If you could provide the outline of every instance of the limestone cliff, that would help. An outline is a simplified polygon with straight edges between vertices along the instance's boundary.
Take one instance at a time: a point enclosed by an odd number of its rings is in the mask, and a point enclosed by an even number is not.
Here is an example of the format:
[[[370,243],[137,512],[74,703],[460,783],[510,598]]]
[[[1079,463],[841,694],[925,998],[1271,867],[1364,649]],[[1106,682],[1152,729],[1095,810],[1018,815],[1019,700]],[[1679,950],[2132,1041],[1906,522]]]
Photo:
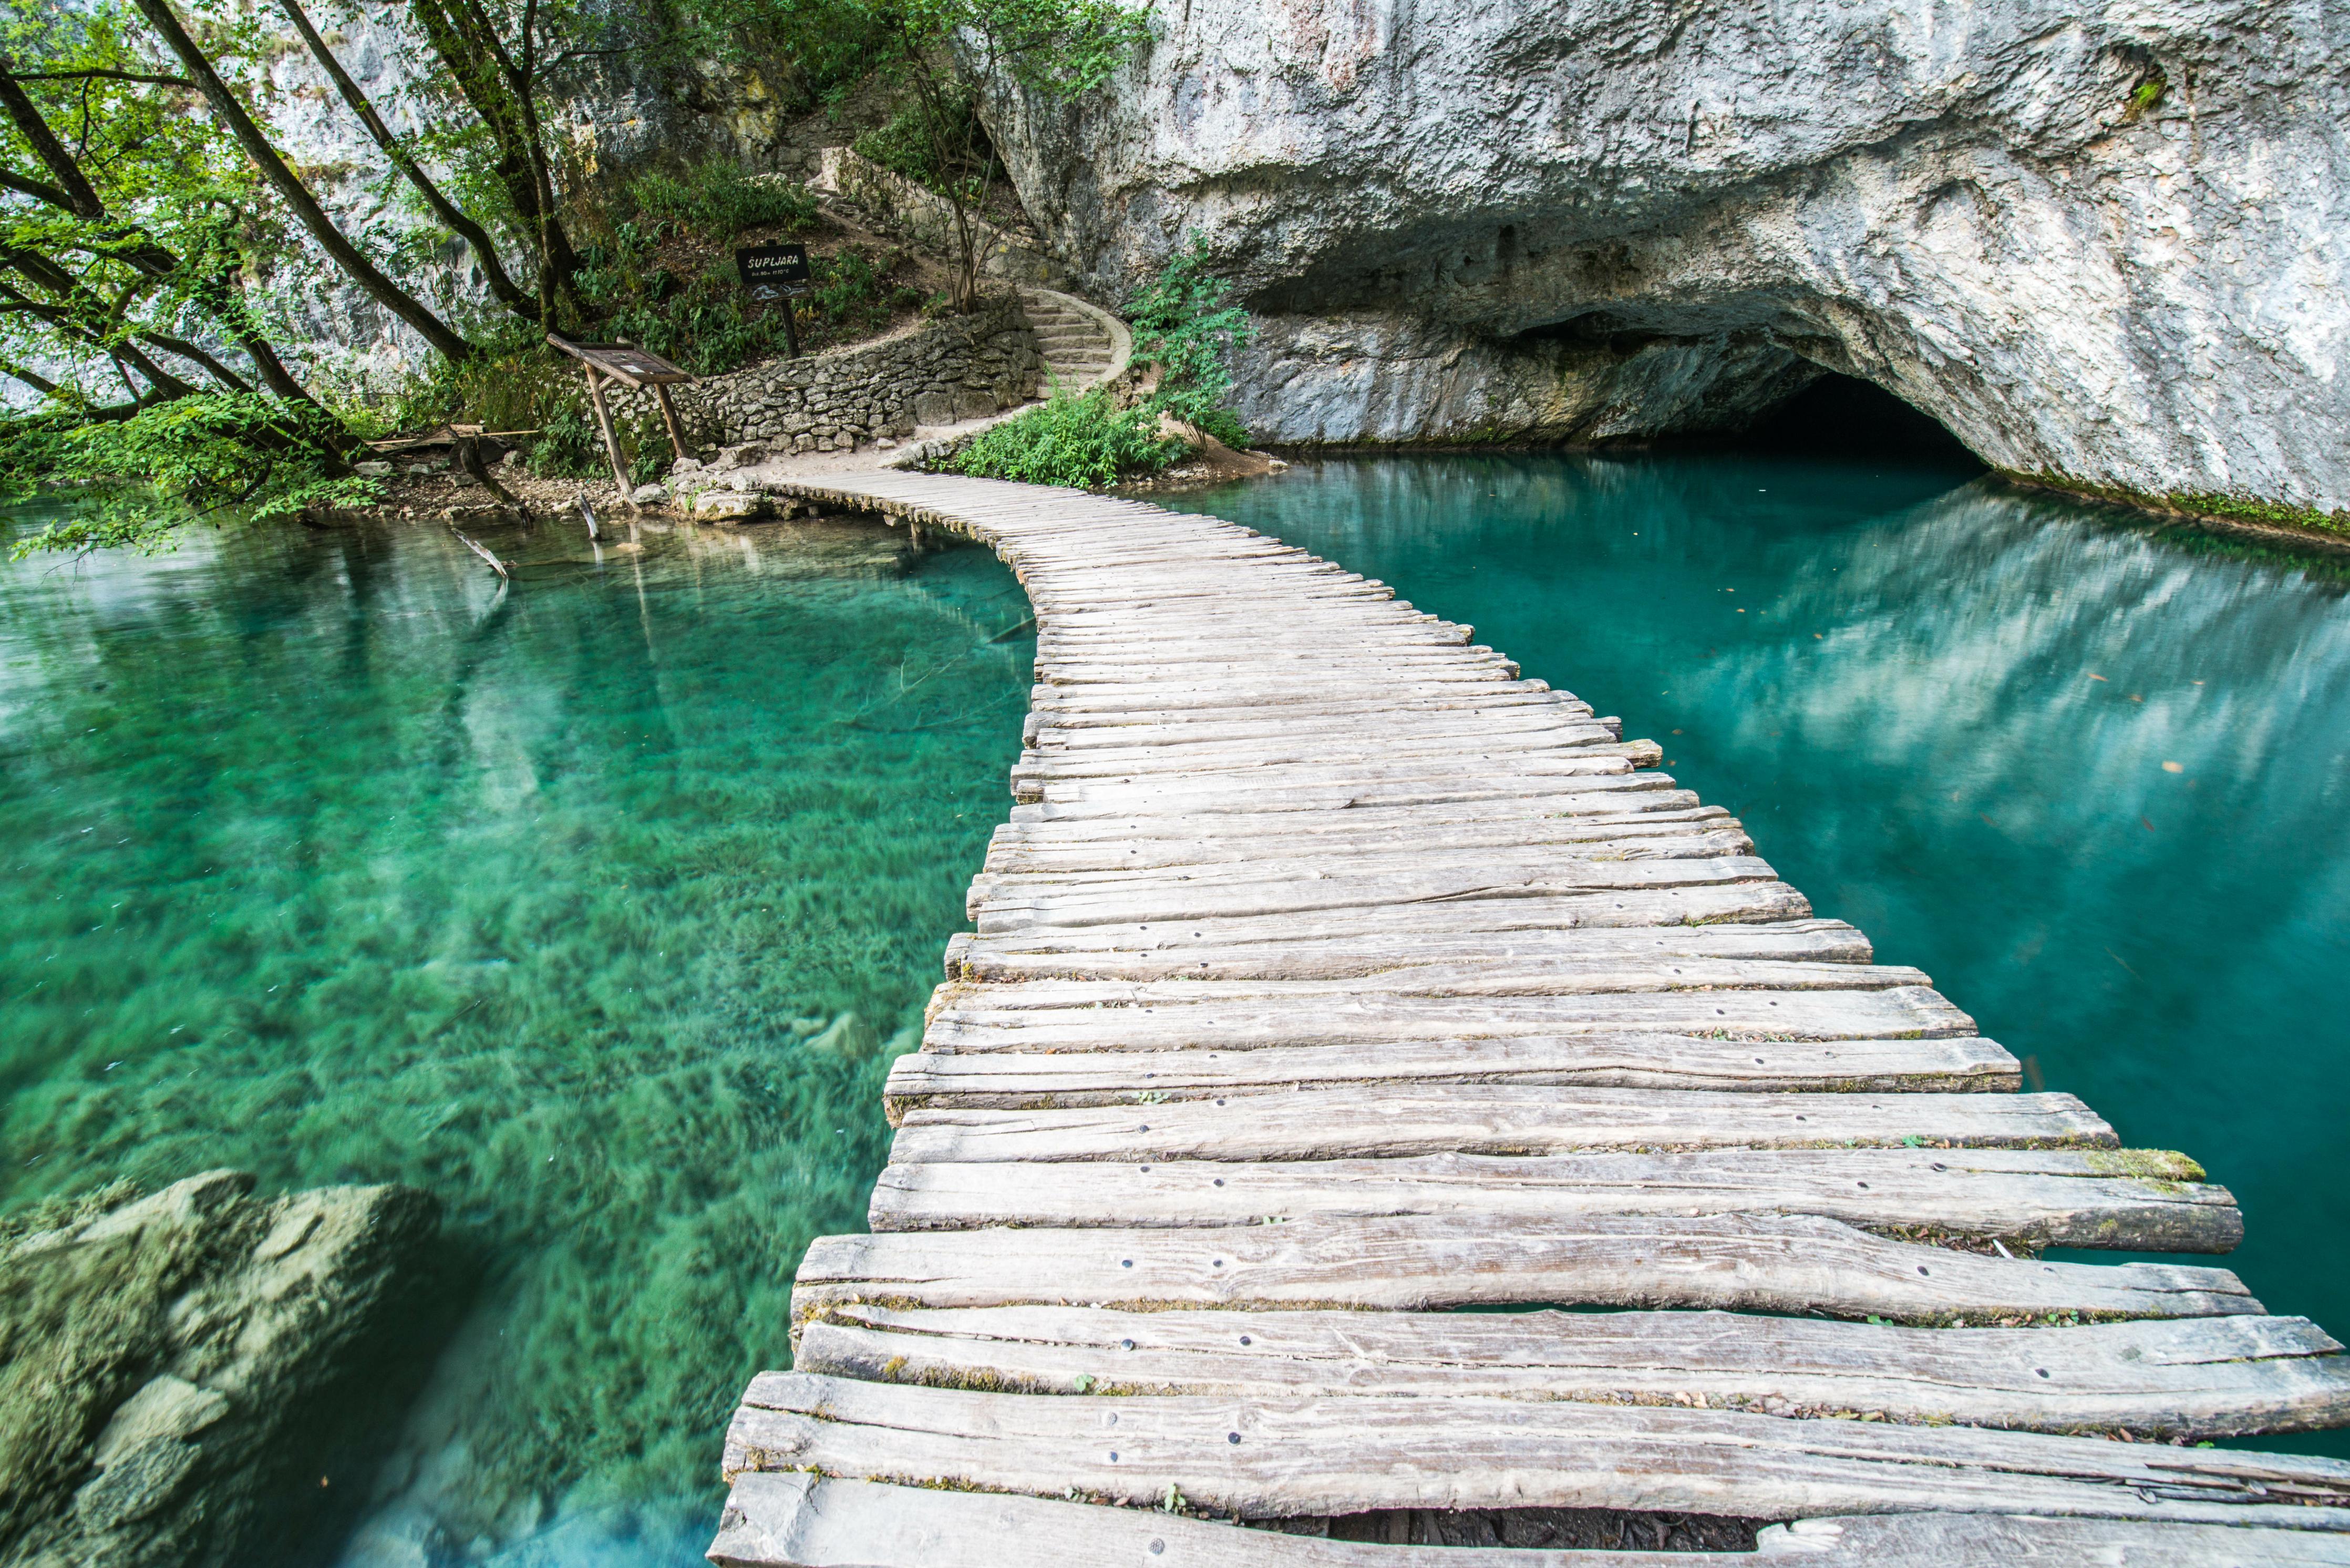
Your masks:
[[[2335,511],[2350,497],[2350,12],[2323,0],[2128,0],[2085,7],[2045,0],[1175,0],[1159,7],[1159,38],[1115,86],[1072,108],[1043,105],[995,83],[987,109],[1030,211],[1060,254],[1114,298],[1197,229],[1263,317],[1264,339],[1244,368],[1244,416],[1269,437],[1290,441],[1508,435],[1591,438],[1736,425],[1827,368],[1871,379],[1937,417],[1991,463],[2155,494],[2214,492]]]

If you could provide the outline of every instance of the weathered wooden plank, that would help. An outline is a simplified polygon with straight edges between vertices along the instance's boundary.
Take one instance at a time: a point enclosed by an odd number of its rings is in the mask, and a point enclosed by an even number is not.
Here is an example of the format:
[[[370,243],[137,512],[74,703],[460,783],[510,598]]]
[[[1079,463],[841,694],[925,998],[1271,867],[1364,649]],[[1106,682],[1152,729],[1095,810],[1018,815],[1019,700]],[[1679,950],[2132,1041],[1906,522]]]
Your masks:
[[[1820,1214],[1865,1228],[1918,1235],[1993,1238],[2027,1244],[2199,1253],[2228,1253],[2242,1240],[2242,1219],[2226,1189],[2203,1182],[2199,1167],[2168,1151],[1911,1149],[1825,1150],[1721,1149],[1674,1154],[1619,1153],[1534,1157],[1440,1155],[1397,1158],[1238,1163],[1187,1160],[1096,1163],[921,1162],[891,1164],[876,1181],[867,1221],[874,1231],[1018,1226],[1230,1226],[1299,1218],[1461,1214],[1485,1218],[1752,1212]]]
[[[1694,889],[1728,884],[1760,884],[1776,881],[1768,864],[1750,856],[1686,860],[1585,861],[1561,857],[1535,870],[1500,867],[1482,875],[1470,869],[1302,877],[1257,885],[1222,881],[1171,882],[1132,888],[1024,886],[1019,895],[987,898],[980,917],[982,931],[1006,931],[1044,925],[1075,926],[1297,915],[1371,907],[1512,898],[1540,899],[1594,894]]]
[[[1108,947],[1135,950],[1181,941],[1215,945],[1338,941],[1427,934],[1431,937],[1581,929],[1679,928],[1729,923],[1763,924],[1811,919],[1812,907],[1796,889],[1776,881],[1655,890],[1612,890],[1547,898],[1463,898],[1422,905],[1378,905],[1279,915],[1061,927],[1034,926],[1001,932],[982,922],[981,938],[1015,940],[1031,950],[1077,952]]]
[[[1315,1007],[1349,1004],[1378,1008],[1404,997],[1567,996],[1683,991],[1876,991],[1925,987],[1929,978],[1912,967],[1850,963],[1811,963],[1783,960],[1626,954],[1607,956],[1465,959],[1414,964],[1360,980],[1225,981],[1184,974],[1159,981],[1129,981],[1099,977],[980,983],[951,981],[937,989],[930,1008],[934,1018],[951,1009],[982,1012],[1218,1005]]]
[[[1356,802],[1509,798],[1534,793],[1562,793],[1564,781],[1620,774],[1656,764],[1661,754],[1654,742],[1632,741],[1513,759],[1508,767],[1488,773],[1439,757],[1349,764],[1280,763],[1241,765],[1128,782],[1078,779],[1043,782],[1033,793],[1024,786],[1020,798],[1061,804],[1119,802],[1138,811],[1151,804],[1200,803],[1237,794],[1255,801],[1276,790],[1287,802],[1274,809],[1319,808]]]
[[[1974,1033],[1972,1022],[1926,987],[1861,992],[1671,991],[1560,995],[1426,996],[1373,992],[1349,1002],[1325,1002],[1309,996],[1301,1004],[1273,998],[1062,1011],[956,1006],[940,1011],[925,1033],[926,1044],[941,1050],[1247,1048],[1643,1031],[1777,1039],[1956,1037]]]
[[[1303,874],[1330,874],[1378,857],[1461,860],[1482,853],[1498,864],[1527,863],[1537,857],[1630,858],[1751,856],[1753,844],[1736,820],[1717,810],[1632,811],[1430,828],[1424,835],[1360,834],[1332,828],[1278,844],[1278,853]],[[1120,842],[1089,838],[1066,843],[1048,830],[1041,834],[1006,823],[992,841],[985,873],[1003,876],[1164,870],[1193,875],[1237,874],[1276,846],[1262,836],[1135,836]]]
[[[1307,1160],[1347,1158],[1390,1158],[1452,1153],[1517,1155],[1717,1147],[2116,1147],[2112,1128],[2078,1099],[2069,1095],[1739,1093],[1490,1084],[1420,1087],[1375,1084],[1284,1093],[1239,1094],[1153,1104],[1011,1111],[922,1108],[905,1113],[892,1152],[898,1161],[1048,1160]]]
[[[1014,1229],[819,1237],[802,1260],[793,1297],[795,1324],[845,1302],[938,1307],[1078,1303],[1139,1311],[1180,1307],[1423,1310],[1535,1303],[1627,1307],[1716,1308],[1932,1322],[2219,1315],[2262,1310],[2227,1270],[2141,1263],[2091,1265],[2000,1258],[1889,1240],[1817,1216],[1592,1217],[1489,1223],[1462,1216],[1314,1220],[1222,1230]]]
[[[2323,1532],[2104,1520],[1920,1513],[1809,1520],[1762,1529],[1752,1553],[1589,1550],[1537,1550],[1354,1542],[1284,1533],[1152,1510],[827,1478],[805,1472],[750,1470],[736,1476],[710,1557],[721,1568],[1003,1568],[1005,1542],[1017,1542],[1019,1561],[1029,1568],[1097,1568],[1129,1563],[1168,1568],[1664,1568],[1763,1563],[1824,1568],[1974,1568],[1995,1563],[2094,1563],[2111,1568],[2245,1568],[2252,1562],[2284,1568],[2336,1568],[2350,1562],[2350,1538]]]
[[[1027,1568],[1099,1568],[1128,1563],[1167,1568],[1663,1568],[1690,1561],[1687,1554],[1499,1552],[1340,1542],[1157,1511],[996,1493],[957,1491],[828,1478],[809,1472],[747,1470],[736,1475],[709,1558],[722,1568],[1003,1568],[1011,1544]],[[1731,1563],[1731,1557],[1706,1555],[1697,1563]]]
[[[1373,1085],[1429,1090],[1446,1085],[1505,1084],[1669,1090],[2007,1093],[2020,1088],[2020,1065],[2005,1049],[1980,1037],[1917,1041],[1750,1042],[1657,1033],[1232,1050],[908,1053],[892,1062],[884,1103],[893,1121],[920,1106],[981,1108],[1064,1108]]]
[[[1120,1312],[1055,1305],[934,1311],[850,1304],[803,1327],[795,1370],[873,1380],[1052,1394],[1194,1394],[1253,1398],[1362,1395],[1555,1398],[1742,1409],[1785,1417],[1849,1417],[2194,1440],[2324,1428],[2350,1420],[2350,1355],[2308,1319],[2242,1315],[2026,1328],[1926,1328],[1711,1313]]]
[[[1090,697],[1065,687],[1033,686],[1031,710],[1024,727],[1052,734],[1064,743],[1094,733],[1113,737],[1138,725],[1179,731],[1194,726],[1253,731],[1286,722],[1330,728],[1373,720],[1469,724],[1590,716],[1595,711],[1588,703],[1570,694],[1524,681],[1499,683],[1473,693],[1315,694],[1287,691],[1285,701],[1271,696],[1259,706],[1236,705],[1223,690],[1205,690],[1181,704],[1165,708],[1137,708],[1128,696]]]
[[[1841,921],[1796,920],[1763,925],[1731,924],[1624,929],[1603,927],[1487,933],[1370,937],[1340,941],[1211,942],[1196,940],[1082,943],[1076,931],[1038,940],[962,933],[950,939],[944,958],[949,978],[1005,981],[1080,975],[1138,980],[1180,977],[1227,980],[1333,980],[1479,960],[1505,963],[1670,958],[1773,959],[1794,962],[1867,964],[1875,954],[1865,935]]]
[[[813,1468],[828,1475],[877,1476],[1035,1493],[1076,1487],[1080,1493],[1146,1506],[1174,1486],[1192,1505],[1253,1517],[1347,1513],[1379,1508],[1596,1507],[1700,1511],[1771,1519],[1865,1511],[1978,1511],[2350,1531],[2350,1463],[1974,1428],[1794,1420],[1750,1413],[1520,1399],[1351,1397],[1256,1402],[1185,1396],[1075,1398],[971,1392],[772,1372],[755,1378],[728,1433],[723,1471]]]
[[[1597,814],[1678,810],[1695,805],[1696,796],[1675,786],[1669,776],[1652,770],[1574,778],[1556,788],[1474,798],[1433,800],[1409,805],[1346,800],[1297,804],[1275,796],[1258,801],[1253,811],[1193,806],[1175,808],[1091,807],[1079,803],[1020,803],[1012,808],[1007,824],[1028,836],[1049,835],[1055,843],[1127,838],[1262,837],[1275,841],[1326,832],[1373,833],[1388,826],[1423,833],[1461,824],[1530,823]]]
[[[1538,680],[1519,680],[1464,689],[1453,684],[1423,688],[1401,680],[1382,688],[1360,681],[1336,688],[1303,690],[1292,683],[1189,682],[1154,701],[1138,705],[1138,695],[1130,691],[1092,691],[1083,688],[1038,684],[1031,690],[1032,715],[1053,726],[1097,722],[1123,724],[1139,721],[1168,722],[1290,718],[1310,721],[1399,713],[1405,715],[1514,711],[1513,705],[1561,703],[1587,713],[1590,705]]]
[[[1544,731],[1473,738],[1442,733],[1367,736],[1308,735],[1122,748],[1028,750],[1014,763],[1013,779],[1039,784],[1091,780],[1134,783],[1256,768],[1383,771],[1407,762],[1450,763],[1454,768],[1477,772],[1518,772],[1555,758],[1575,758],[1617,746],[1620,739],[1614,725],[1594,721]]]
[[[1212,887],[1268,881],[1360,883],[1371,878],[1466,878],[1480,886],[1503,876],[1546,886],[1563,868],[1650,860],[1752,861],[1752,842],[1742,830],[1690,831],[1689,824],[1663,823],[1649,831],[1521,847],[1459,846],[1444,842],[1440,834],[1419,841],[1349,853],[1306,845],[1306,853],[1284,852],[1255,866],[1238,859],[1157,866],[1101,867],[1080,869],[1024,862],[1012,855],[991,856],[987,867],[973,880],[973,898],[1008,900],[1031,894],[1053,898],[1079,893],[1097,896],[1118,890]]]
[[[1195,748],[1284,741],[1362,739],[1367,727],[1360,713],[1310,717],[1295,714],[1246,719],[1125,715],[1114,721],[1097,714],[1076,722],[1049,711],[1031,715],[1038,722],[1024,738],[1052,754],[1087,755],[1117,754],[1151,747],[1187,755]],[[1449,737],[1465,742],[1574,734],[1599,721],[1585,704],[1555,701],[1481,705],[1421,712],[1395,709],[1379,712],[1377,732],[1420,740]]]

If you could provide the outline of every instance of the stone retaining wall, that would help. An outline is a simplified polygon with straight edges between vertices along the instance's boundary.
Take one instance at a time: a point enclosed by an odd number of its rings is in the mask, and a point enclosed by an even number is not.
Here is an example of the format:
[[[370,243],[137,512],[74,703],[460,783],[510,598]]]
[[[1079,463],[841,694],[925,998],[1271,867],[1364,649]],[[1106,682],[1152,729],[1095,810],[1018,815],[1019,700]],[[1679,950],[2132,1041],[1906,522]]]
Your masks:
[[[903,437],[920,425],[940,425],[977,418],[1027,401],[1037,391],[1043,365],[1032,329],[1016,296],[1006,291],[968,316],[945,316],[881,341],[797,358],[777,358],[671,389],[688,439],[702,448],[759,442],[776,453],[847,450],[881,436]],[[619,390],[613,399],[616,415],[630,422],[654,412],[650,394]]]

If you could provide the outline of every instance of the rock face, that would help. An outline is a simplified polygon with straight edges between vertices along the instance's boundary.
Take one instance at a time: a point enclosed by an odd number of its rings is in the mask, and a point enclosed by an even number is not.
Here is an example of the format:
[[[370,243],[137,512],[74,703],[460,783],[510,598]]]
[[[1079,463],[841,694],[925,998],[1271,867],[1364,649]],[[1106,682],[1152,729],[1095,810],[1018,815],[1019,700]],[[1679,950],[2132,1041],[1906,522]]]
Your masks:
[[[2087,8],[2044,0],[1576,0],[1547,5],[1453,0],[1191,0],[1159,9],[1160,37],[1116,85],[1073,108],[1046,105],[995,81],[985,109],[1032,215],[1103,298],[1118,299],[1196,229],[1264,319],[1263,339],[1244,368],[1244,417],[1275,440],[1599,437],[1737,425],[1826,368],[1870,379],[1936,417],[1992,464],[2151,493],[2230,493],[2331,511],[2350,506],[2350,13],[2324,0],[2149,0]]]
[[[218,1170],[51,1228],[0,1238],[0,1563],[10,1568],[200,1568],[286,1559],[286,1547],[326,1508],[338,1412],[372,1342],[395,1326],[409,1273],[438,1222],[428,1196],[400,1187],[331,1188],[256,1201],[250,1175]]]

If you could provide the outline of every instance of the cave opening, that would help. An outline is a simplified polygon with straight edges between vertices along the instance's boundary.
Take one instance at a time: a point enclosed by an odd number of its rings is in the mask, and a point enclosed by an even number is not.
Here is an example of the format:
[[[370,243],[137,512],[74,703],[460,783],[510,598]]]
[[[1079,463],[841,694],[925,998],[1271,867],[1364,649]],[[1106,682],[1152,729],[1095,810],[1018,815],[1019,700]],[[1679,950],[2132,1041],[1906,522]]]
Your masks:
[[[1939,421],[1870,380],[1829,371],[1761,417],[1740,437],[1740,444],[1778,454],[1856,459],[1887,456],[1961,463],[1981,468],[1982,462]]]

